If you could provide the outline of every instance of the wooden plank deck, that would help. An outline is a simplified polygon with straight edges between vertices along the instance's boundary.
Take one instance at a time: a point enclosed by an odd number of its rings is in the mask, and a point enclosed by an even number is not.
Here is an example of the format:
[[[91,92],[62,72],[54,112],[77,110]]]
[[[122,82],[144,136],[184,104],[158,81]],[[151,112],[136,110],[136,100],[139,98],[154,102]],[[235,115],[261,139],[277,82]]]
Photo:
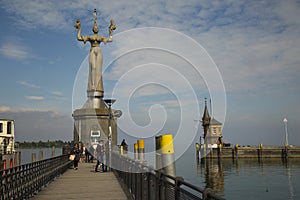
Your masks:
[[[106,173],[99,172],[95,173],[94,169],[96,162],[92,163],[79,163],[78,170],[69,169],[63,174],[58,178],[52,182],[44,189],[37,194],[32,199],[44,200],[55,199],[98,199],[123,200],[128,199],[120,184],[118,180],[115,176],[113,172],[104,172]],[[101,167],[98,168],[101,169]]]

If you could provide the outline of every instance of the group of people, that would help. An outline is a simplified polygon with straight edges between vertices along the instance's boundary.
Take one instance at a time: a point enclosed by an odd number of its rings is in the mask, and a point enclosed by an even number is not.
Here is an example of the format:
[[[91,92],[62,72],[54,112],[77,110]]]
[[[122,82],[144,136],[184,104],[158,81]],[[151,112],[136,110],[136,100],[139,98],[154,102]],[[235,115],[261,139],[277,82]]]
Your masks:
[[[106,172],[107,171],[107,167],[106,163],[108,163],[109,155],[107,154],[108,152],[108,150],[103,140],[100,140],[98,144],[96,145],[90,146],[89,150],[88,148],[86,148],[83,144],[80,149],[78,143],[75,143],[73,148],[71,150],[70,155],[75,155],[74,160],[74,169],[77,170],[78,168],[78,164],[81,158],[85,158],[85,162],[93,162],[94,158],[98,159],[97,160],[97,161],[94,172],[98,172],[99,165],[102,165],[102,172]]]

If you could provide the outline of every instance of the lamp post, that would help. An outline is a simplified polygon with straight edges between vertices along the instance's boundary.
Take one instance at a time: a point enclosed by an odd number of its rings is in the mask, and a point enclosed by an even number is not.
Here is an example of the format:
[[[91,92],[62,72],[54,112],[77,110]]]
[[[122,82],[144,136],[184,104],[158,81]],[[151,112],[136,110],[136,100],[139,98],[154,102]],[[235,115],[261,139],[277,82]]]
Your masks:
[[[285,145],[287,148],[288,144],[288,137],[287,126],[287,122],[288,122],[287,118],[284,118],[283,121],[285,125]]]
[[[108,105],[109,109],[108,127],[108,133],[109,149],[109,160],[108,158],[109,162],[109,167],[111,167],[111,157],[112,145],[111,147],[112,139],[112,134],[111,119],[112,118],[111,109],[112,104],[117,100],[114,99],[104,99],[104,102]]]
[[[287,147],[289,144],[288,138],[287,127],[287,118],[285,118],[287,117],[283,118],[283,121],[285,129],[285,146]]]

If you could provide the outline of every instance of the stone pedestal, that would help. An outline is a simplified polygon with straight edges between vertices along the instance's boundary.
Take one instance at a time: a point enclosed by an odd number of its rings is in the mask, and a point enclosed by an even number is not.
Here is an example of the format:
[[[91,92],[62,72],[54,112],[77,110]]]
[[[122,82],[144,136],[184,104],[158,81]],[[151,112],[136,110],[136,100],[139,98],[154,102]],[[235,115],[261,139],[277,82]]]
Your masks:
[[[74,111],[73,115],[74,121],[74,143],[82,142],[86,145],[92,145],[102,140],[106,143],[109,137],[109,130],[108,126],[109,122],[109,108],[81,108],[83,109],[78,109]],[[117,145],[117,123],[116,118],[111,118],[112,136],[112,146]]]
[[[109,109],[103,100],[103,92],[92,91],[88,91],[88,99],[84,105],[81,109],[77,109],[73,112],[74,124],[74,143],[80,142],[87,146],[91,146],[97,144],[101,139],[106,143],[109,138]],[[112,114],[110,119],[112,130],[112,147],[117,146],[117,120]],[[114,113],[113,109],[111,112]]]

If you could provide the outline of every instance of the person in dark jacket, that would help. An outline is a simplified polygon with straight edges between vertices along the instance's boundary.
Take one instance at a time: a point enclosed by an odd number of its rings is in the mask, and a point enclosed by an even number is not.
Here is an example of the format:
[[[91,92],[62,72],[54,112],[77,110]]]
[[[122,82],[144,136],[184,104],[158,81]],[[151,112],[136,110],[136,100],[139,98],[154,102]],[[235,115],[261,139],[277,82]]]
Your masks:
[[[74,169],[77,170],[78,168],[78,163],[80,159],[80,151],[79,147],[77,143],[75,143],[73,148],[72,149],[70,153],[71,154],[75,155],[74,162]]]

